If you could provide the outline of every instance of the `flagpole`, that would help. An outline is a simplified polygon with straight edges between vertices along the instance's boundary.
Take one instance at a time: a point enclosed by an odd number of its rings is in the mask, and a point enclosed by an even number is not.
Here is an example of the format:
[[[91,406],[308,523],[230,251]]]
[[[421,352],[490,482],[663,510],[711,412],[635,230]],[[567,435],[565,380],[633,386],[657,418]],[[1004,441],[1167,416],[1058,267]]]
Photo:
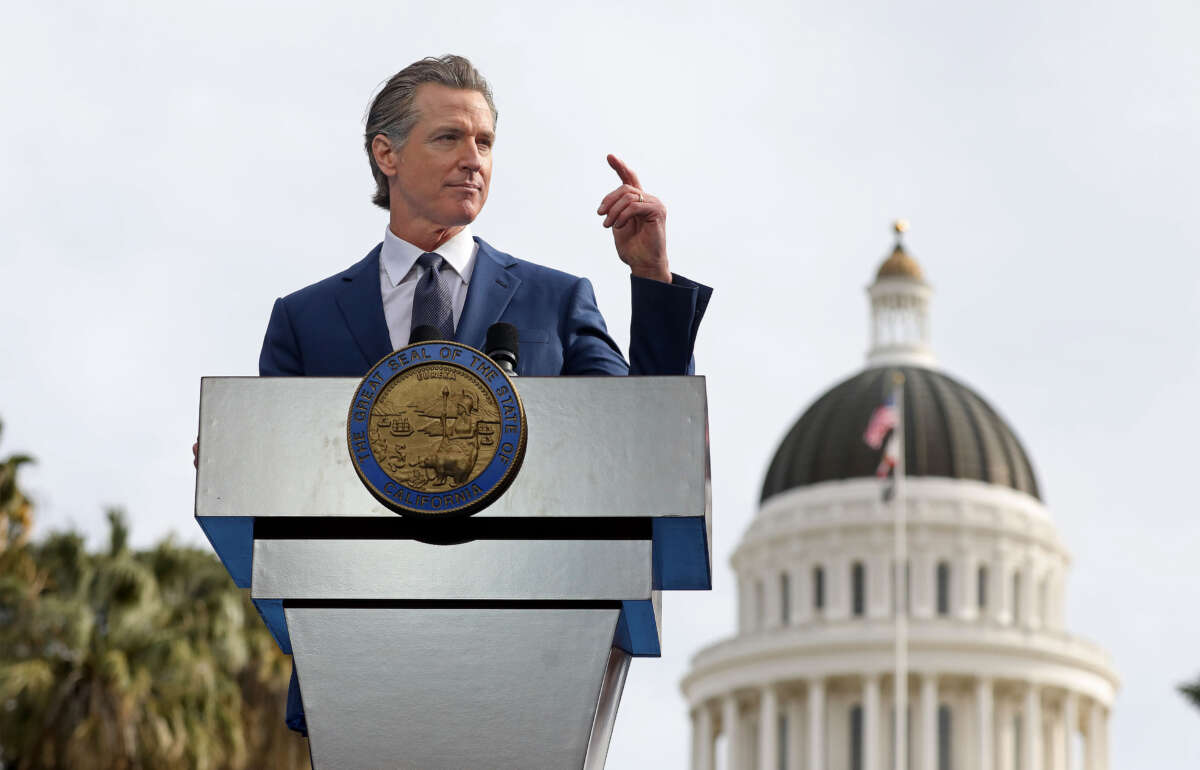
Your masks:
[[[907,623],[909,594],[907,560],[906,515],[904,482],[905,478],[904,403],[903,399],[904,377],[897,371],[893,376],[896,422],[897,456],[894,473],[893,503],[894,509],[894,575],[893,588],[895,595],[895,664],[894,679],[895,711],[894,766],[896,770],[908,770],[907,737],[908,698]]]

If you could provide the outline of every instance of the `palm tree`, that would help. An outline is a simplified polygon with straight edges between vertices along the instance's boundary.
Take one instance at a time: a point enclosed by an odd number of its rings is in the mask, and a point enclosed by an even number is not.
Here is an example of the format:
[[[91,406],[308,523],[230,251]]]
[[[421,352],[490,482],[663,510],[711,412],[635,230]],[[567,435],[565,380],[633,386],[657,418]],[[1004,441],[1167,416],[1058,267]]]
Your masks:
[[[1178,686],[1178,690],[1194,705],[1200,709],[1200,676],[1197,679],[1191,682],[1182,684]]]
[[[27,538],[32,525],[32,504],[23,494],[17,484],[17,473],[22,465],[33,462],[32,458],[26,455],[13,455],[0,462],[0,551],[4,551],[10,543],[20,545]],[[0,436],[3,431],[3,423],[0,421]]]
[[[125,516],[118,510],[108,511],[109,537],[106,549],[89,553],[81,534],[53,533],[36,543],[27,539],[31,520],[28,503],[16,485],[16,469],[29,458],[10,458],[1,465],[0,504],[11,534],[0,551],[0,768],[62,767],[107,769],[177,767],[212,768],[292,768],[308,766],[306,742],[288,731],[282,721],[289,671],[287,663],[247,599],[210,551],[178,545],[170,538],[145,551],[131,550]]]

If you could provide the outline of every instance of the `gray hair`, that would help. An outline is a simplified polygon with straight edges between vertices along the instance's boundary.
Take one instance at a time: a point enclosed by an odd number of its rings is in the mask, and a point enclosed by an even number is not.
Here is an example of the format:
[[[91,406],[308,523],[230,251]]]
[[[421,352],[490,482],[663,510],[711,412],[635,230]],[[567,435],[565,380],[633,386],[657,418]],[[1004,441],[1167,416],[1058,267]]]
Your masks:
[[[372,152],[372,141],[378,135],[384,135],[397,147],[402,146],[420,117],[414,103],[417,88],[424,83],[434,83],[456,89],[476,91],[483,95],[491,112],[494,125],[498,117],[490,87],[486,80],[464,56],[446,55],[438,58],[427,57],[411,64],[389,79],[372,101],[366,118],[365,147],[376,188],[372,202],[386,210],[391,206],[387,178],[378,167]]]

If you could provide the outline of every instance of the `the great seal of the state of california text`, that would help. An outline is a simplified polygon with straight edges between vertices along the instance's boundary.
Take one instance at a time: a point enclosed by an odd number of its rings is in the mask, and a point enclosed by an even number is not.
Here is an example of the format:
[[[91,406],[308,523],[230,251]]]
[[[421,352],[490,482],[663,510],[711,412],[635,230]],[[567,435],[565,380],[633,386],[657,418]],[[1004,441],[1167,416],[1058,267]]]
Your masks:
[[[398,513],[429,517],[468,515],[487,506],[504,492],[519,470],[525,451],[527,428],[523,406],[511,379],[488,357],[476,349],[455,342],[433,341],[408,346],[384,357],[367,373],[356,389],[347,420],[347,437],[352,464],[366,487],[381,503]]]

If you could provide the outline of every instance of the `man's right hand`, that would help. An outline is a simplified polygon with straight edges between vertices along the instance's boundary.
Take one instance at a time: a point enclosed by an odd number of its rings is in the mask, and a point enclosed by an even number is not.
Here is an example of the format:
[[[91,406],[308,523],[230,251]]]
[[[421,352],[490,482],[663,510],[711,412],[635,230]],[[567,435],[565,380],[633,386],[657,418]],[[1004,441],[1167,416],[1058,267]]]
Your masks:
[[[192,451],[193,449],[193,461],[194,467],[198,469],[198,441],[193,444]]]

